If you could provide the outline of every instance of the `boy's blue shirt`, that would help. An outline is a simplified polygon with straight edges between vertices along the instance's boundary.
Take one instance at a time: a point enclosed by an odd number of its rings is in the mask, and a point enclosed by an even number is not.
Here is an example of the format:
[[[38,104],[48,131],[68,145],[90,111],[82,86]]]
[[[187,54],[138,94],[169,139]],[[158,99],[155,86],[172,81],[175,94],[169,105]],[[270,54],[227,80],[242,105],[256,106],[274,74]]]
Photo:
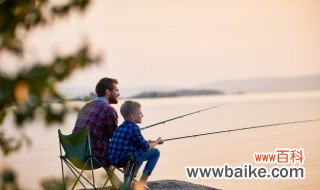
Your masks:
[[[142,153],[147,151],[149,148],[149,144],[144,138],[141,133],[139,126],[133,122],[129,120],[125,120],[117,129],[114,133],[112,137],[111,141],[109,145],[108,156],[108,160],[111,164],[116,165],[120,164],[121,159],[125,157],[128,153],[132,153],[136,158],[140,157]]]

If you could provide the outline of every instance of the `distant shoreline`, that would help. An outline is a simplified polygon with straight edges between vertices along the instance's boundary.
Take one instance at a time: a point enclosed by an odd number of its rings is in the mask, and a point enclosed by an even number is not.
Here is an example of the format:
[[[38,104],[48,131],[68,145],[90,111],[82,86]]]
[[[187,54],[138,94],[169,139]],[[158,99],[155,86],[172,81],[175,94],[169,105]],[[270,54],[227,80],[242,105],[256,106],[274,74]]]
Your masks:
[[[197,96],[214,95],[222,95],[226,93],[218,90],[206,89],[193,90],[185,89],[181,89],[183,90],[167,91],[146,91],[133,96],[128,97],[131,98],[155,98],[172,97],[191,96]]]

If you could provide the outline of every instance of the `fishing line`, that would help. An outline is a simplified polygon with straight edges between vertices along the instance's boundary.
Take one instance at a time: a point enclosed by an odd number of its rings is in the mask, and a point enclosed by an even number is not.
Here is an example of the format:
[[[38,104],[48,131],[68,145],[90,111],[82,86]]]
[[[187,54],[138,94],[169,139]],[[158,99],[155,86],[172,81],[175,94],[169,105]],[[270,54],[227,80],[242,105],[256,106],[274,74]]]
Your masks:
[[[255,126],[249,127],[240,128],[225,130],[212,132],[206,133],[197,134],[185,136],[178,137],[172,138],[164,139],[165,142],[170,141],[176,140],[189,138],[203,136],[216,134],[223,133],[228,133],[236,131],[248,130],[260,128],[273,127],[271,126],[285,125],[299,123],[305,123],[310,122],[319,121],[320,119],[312,119],[310,120],[304,120],[288,122],[278,123],[262,125]]]
[[[142,130],[156,126],[162,124],[164,124],[171,121],[178,119],[194,114],[202,112],[208,110],[220,107],[231,103],[229,102],[227,103],[222,104],[215,106],[214,106],[200,110],[189,113],[183,115],[177,116],[173,118],[166,120],[153,124],[150,125],[145,127],[143,127],[139,130]]]

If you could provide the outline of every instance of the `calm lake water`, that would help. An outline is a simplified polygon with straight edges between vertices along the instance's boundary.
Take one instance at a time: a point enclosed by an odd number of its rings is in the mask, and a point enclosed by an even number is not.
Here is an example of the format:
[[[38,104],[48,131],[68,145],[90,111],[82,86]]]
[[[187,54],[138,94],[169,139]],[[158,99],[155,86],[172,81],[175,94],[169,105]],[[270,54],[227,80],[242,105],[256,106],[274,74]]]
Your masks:
[[[318,190],[320,186],[320,121],[315,122],[295,124],[243,131],[219,134],[214,135],[167,142],[159,147],[161,154],[159,162],[150,180],[175,179],[206,185],[221,189],[253,190],[261,189],[275,190],[279,189],[302,190]],[[146,139],[155,139],[160,136],[164,139],[180,136],[268,124],[320,118],[320,90],[311,92],[302,92],[234,95],[190,97],[153,99],[137,99],[141,103],[144,116],[142,126],[145,126],[180,115],[223,103],[230,102],[231,104],[177,120],[142,131]],[[19,172],[19,181],[23,189],[29,190],[40,189],[39,183],[40,179],[61,176],[57,131],[59,127],[65,135],[71,133],[77,114],[69,114],[63,125],[54,125],[46,128],[42,121],[37,121],[29,124],[23,131],[33,139],[32,147],[24,147],[22,151],[13,154],[8,157],[1,156],[1,164],[0,169],[9,165]],[[206,179],[188,180],[185,171],[185,166],[208,166],[215,167],[222,166],[227,163],[231,166],[241,166],[246,163],[271,168],[275,164],[254,164],[253,157],[253,152],[274,152],[276,148],[304,148],[305,160],[303,166],[306,170],[305,179],[295,180],[265,180],[251,179],[244,180]],[[6,130],[12,134],[17,133],[10,128],[13,122],[10,115],[3,125]],[[118,110],[123,101],[114,107]],[[81,106],[83,102],[72,103]],[[123,120],[120,115],[119,124]]]

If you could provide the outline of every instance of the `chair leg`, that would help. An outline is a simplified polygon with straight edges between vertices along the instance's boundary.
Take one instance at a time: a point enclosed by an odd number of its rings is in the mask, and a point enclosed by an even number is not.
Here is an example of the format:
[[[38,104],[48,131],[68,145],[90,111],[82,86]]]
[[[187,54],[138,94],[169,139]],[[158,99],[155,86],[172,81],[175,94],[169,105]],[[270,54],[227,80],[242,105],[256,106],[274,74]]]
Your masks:
[[[94,173],[93,164],[93,160],[94,159],[90,158],[91,166],[92,175],[93,183],[94,188],[96,188],[95,183]]]
[[[125,170],[124,177],[124,181],[120,188],[120,190],[131,190],[131,184],[133,179],[134,171],[135,163],[133,161],[129,160],[127,166]]]
[[[63,186],[63,190],[66,190],[65,176],[64,173],[63,161],[62,154],[62,147],[61,142],[59,137],[59,144],[60,156],[59,157],[61,162],[62,174]]]
[[[63,190],[66,190],[66,186],[65,179],[64,171],[63,162],[61,158],[60,157],[61,162],[62,174],[63,186]]]
[[[76,178],[77,179],[72,188],[72,190],[74,189],[78,181],[79,182],[80,182],[82,186],[86,189],[85,185],[84,185],[80,179],[81,177],[87,182],[95,189],[96,189],[92,183],[81,174],[85,171],[83,170],[82,169],[80,173],[76,168],[75,168],[67,161],[65,161],[66,165],[68,166],[70,170],[74,175]],[[88,161],[86,162],[84,167],[86,167]],[[78,175],[77,176],[75,172],[77,172]]]
[[[76,170],[79,175],[80,176],[76,177],[77,179],[72,188],[72,190],[74,189],[78,181],[81,183],[84,188],[85,188],[85,185],[81,182],[80,178],[84,176],[81,174],[85,171],[83,169],[80,173]],[[73,170],[71,170],[75,176],[76,176],[76,175]]]
[[[118,182],[119,180],[114,173],[114,172],[116,168],[115,167],[111,167],[111,165],[109,168],[105,168],[108,178],[107,179],[103,186],[103,188],[106,187],[106,186],[110,179],[110,182],[112,186],[112,188],[117,189],[119,189],[119,184]],[[118,180],[116,184],[115,182],[115,178],[116,179]]]

